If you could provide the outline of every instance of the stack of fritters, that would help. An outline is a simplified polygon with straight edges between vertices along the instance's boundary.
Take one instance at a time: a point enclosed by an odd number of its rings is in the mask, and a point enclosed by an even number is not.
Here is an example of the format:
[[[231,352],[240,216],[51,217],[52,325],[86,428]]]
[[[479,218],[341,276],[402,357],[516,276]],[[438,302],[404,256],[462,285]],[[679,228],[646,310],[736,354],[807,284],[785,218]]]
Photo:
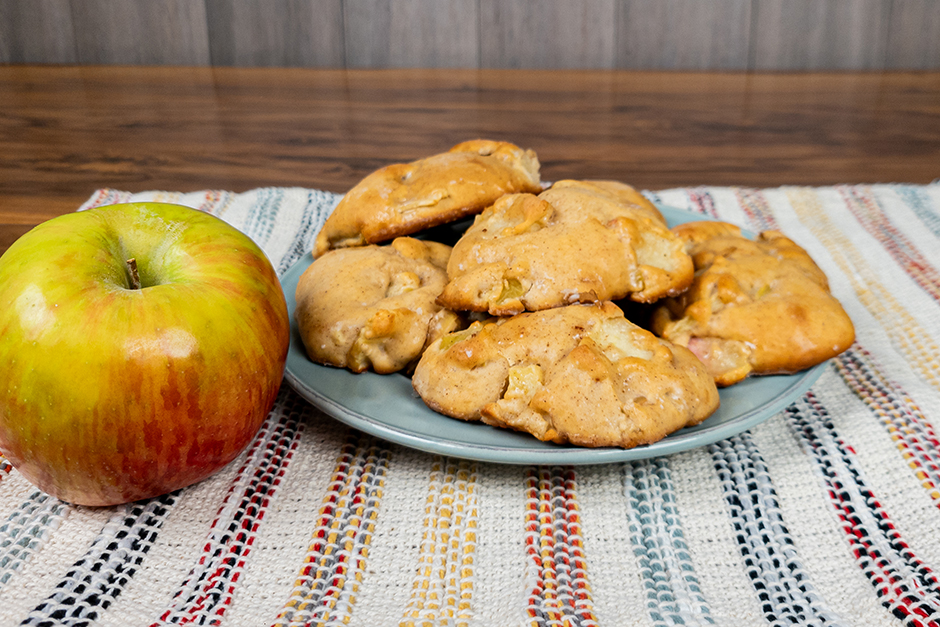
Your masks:
[[[560,181],[550,185],[541,183],[536,153],[505,142],[475,140],[415,162],[388,166],[366,177],[343,198],[317,237],[313,262],[298,281],[296,318],[309,358],[320,363],[362,371],[413,373],[413,387],[430,408],[450,417],[528,432],[541,440],[585,446],[632,447],[653,442],[710,416],[719,405],[718,386],[729,385],[751,374],[792,372],[812,366],[846,349],[854,339],[854,329],[838,302],[829,293],[825,276],[802,249],[779,233],[768,232],[751,242],[734,226],[716,222],[690,223],[670,230],[657,208],[629,185],[612,181]],[[469,216],[476,217],[452,246],[420,239],[433,227]],[[622,300],[653,305],[651,331],[629,321],[614,301]]]

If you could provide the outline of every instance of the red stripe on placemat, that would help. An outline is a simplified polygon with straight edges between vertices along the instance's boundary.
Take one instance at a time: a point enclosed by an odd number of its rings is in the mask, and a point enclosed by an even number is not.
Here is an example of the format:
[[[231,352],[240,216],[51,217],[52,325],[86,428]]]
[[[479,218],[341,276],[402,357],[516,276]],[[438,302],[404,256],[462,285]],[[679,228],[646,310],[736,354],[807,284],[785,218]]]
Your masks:
[[[813,457],[821,473],[829,500],[858,566],[869,581],[882,603],[893,615],[911,626],[937,625],[937,618],[940,614],[940,582],[934,572],[914,552],[903,538],[879,500],[863,478],[854,459],[855,453],[834,428],[826,408],[810,390],[802,401],[790,406],[786,411],[804,445]]]
[[[596,625],[580,526],[580,516],[576,493],[576,474],[572,468],[533,467],[528,469],[525,482],[526,490],[525,543],[527,577],[531,582],[528,590],[526,611],[534,624],[583,626]]]
[[[698,212],[714,218],[718,217],[717,211],[715,206],[714,199],[706,187],[701,187],[692,189],[687,192],[694,209]]]
[[[839,190],[846,202],[847,207],[869,234],[876,238],[909,276],[930,296],[936,301],[940,301],[940,275],[937,270],[907,237],[894,226],[870,191],[864,192],[858,187],[840,186]]]
[[[163,623],[186,624],[204,620],[209,616],[221,618],[231,604],[235,589],[253,545],[259,528],[297,447],[303,424],[296,419],[298,412],[284,406],[287,398],[294,398],[296,403],[304,402],[291,395],[283,395],[266,420],[229,489],[211,525],[197,563],[174,595],[171,604],[150,627]]]
[[[889,380],[875,362],[873,356],[856,343],[852,348],[841,355],[835,361],[836,369],[847,385],[870,409],[881,421],[907,463],[935,503],[940,508],[940,439],[919,407],[900,385]]]
[[[10,473],[13,468],[12,464],[6,459],[4,455],[0,451],[0,479],[4,478]]]
[[[758,231],[778,229],[778,224],[770,208],[765,195],[762,190],[746,188],[740,188],[735,190],[735,198],[747,217],[750,226]]]

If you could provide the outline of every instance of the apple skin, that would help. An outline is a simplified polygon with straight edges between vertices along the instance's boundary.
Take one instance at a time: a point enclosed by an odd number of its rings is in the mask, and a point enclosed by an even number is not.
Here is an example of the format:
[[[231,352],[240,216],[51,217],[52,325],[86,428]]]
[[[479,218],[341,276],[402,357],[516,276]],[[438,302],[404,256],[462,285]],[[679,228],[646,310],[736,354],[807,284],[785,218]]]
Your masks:
[[[144,202],[110,206],[64,215],[40,224],[17,240],[0,258],[0,450],[26,479],[58,499],[81,505],[114,505],[160,495],[205,479],[233,460],[249,444],[274,404],[282,380],[289,341],[289,319],[282,288],[269,260],[251,239],[219,218],[183,206]],[[130,289],[127,261],[136,257],[142,289]]]

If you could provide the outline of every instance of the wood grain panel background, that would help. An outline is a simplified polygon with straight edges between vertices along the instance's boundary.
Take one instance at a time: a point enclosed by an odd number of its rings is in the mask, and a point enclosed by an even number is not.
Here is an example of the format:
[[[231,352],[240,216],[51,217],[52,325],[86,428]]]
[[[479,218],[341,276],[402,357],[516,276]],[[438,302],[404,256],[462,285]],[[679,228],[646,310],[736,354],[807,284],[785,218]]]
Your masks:
[[[701,70],[819,70],[940,69],[940,0],[0,0],[0,63],[121,64],[318,67],[607,68]]]

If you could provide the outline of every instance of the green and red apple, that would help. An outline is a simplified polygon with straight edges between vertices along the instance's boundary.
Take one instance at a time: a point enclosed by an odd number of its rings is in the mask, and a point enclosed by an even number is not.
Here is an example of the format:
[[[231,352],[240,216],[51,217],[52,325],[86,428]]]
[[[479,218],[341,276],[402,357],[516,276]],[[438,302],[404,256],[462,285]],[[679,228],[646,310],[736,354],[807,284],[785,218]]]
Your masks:
[[[250,238],[220,219],[193,209],[161,203],[130,203],[87,210],[54,218],[23,235],[0,258],[0,451],[24,477],[51,495],[79,505],[111,505],[156,496],[205,479],[233,460],[252,440],[274,403],[282,379],[289,340],[288,315],[282,288],[268,258]]]

